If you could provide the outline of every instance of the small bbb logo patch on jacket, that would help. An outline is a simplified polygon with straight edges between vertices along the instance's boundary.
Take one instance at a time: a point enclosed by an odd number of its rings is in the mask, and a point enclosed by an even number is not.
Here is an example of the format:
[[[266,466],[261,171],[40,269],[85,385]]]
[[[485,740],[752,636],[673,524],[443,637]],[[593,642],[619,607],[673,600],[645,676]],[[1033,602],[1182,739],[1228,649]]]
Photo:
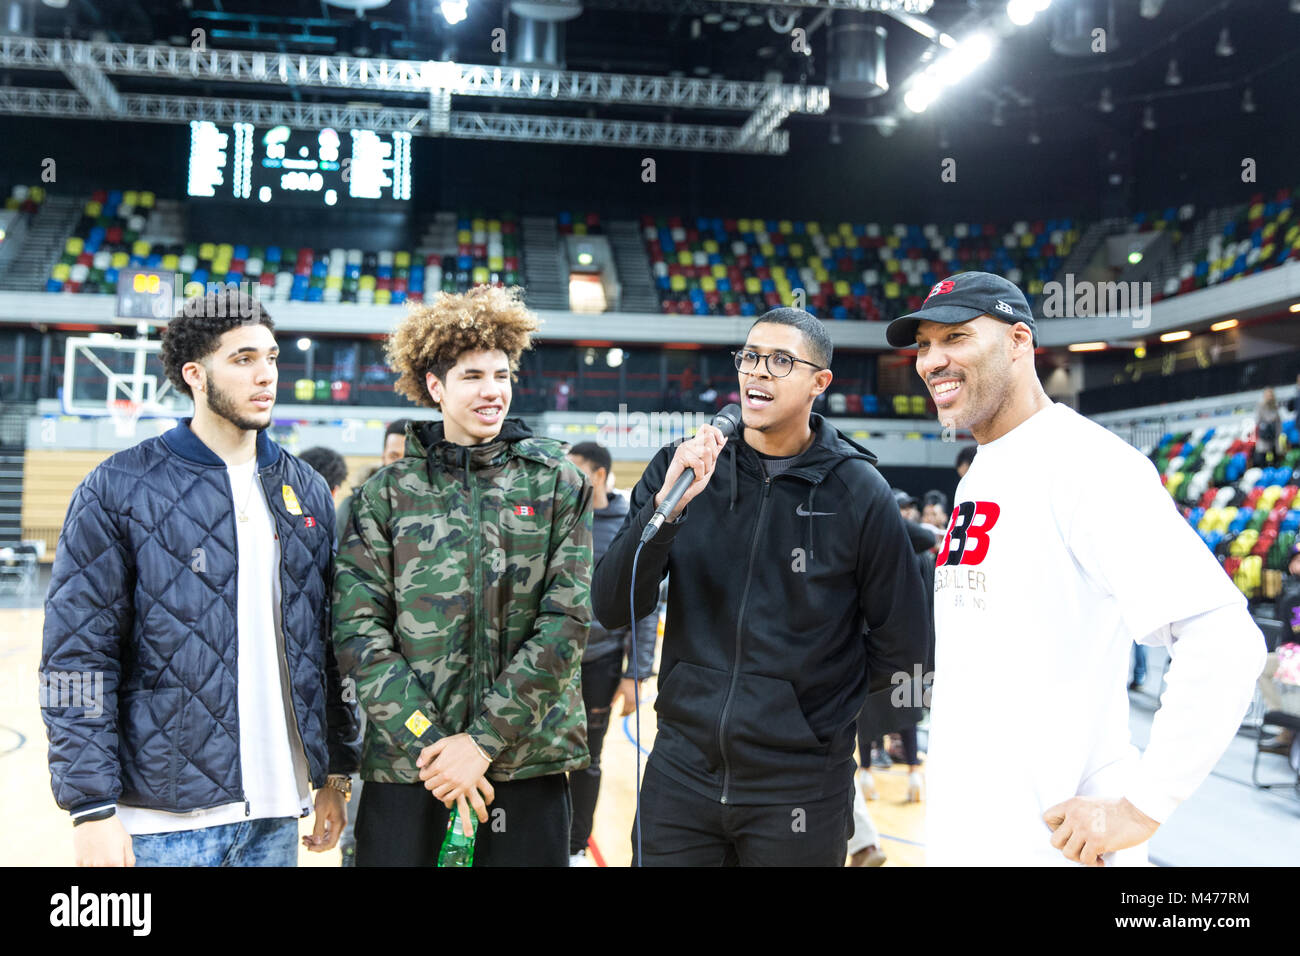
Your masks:
[[[287,484],[282,484],[282,497],[286,508],[289,513],[296,516],[301,516],[303,513],[296,495],[293,488]]]
[[[533,507],[529,505],[516,505],[513,510],[515,515],[520,516],[534,516],[535,512]]]
[[[305,516],[304,521],[304,526],[307,528],[311,528],[316,526],[316,519],[312,516]]]
[[[405,722],[405,726],[412,734],[418,738],[431,726],[431,722],[427,718],[421,711],[417,710],[411,714]]]

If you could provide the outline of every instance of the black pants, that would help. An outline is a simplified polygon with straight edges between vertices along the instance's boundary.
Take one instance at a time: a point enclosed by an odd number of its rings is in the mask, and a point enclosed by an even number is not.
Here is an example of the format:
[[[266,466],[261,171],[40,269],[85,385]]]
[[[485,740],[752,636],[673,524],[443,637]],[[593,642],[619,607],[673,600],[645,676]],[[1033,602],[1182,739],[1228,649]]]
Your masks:
[[[623,655],[617,651],[583,664],[581,674],[583,698],[587,716],[588,739],[591,761],[589,768],[569,774],[573,805],[573,819],[569,847],[571,855],[586,848],[591,832],[601,779],[600,758],[604,740],[611,718],[611,702],[622,675]]]
[[[571,810],[566,774],[559,773],[518,781],[494,783],[495,799],[488,807],[489,821],[478,825],[474,859],[474,866],[568,866],[568,844]],[[451,812],[421,784],[366,783],[362,794],[356,829],[356,866],[435,866]]]
[[[853,831],[853,794],[851,788],[836,797],[790,804],[751,806],[724,805],[678,784],[648,764],[641,788],[643,866],[844,866],[848,841]],[[637,865],[635,826],[632,833],[633,865]]]

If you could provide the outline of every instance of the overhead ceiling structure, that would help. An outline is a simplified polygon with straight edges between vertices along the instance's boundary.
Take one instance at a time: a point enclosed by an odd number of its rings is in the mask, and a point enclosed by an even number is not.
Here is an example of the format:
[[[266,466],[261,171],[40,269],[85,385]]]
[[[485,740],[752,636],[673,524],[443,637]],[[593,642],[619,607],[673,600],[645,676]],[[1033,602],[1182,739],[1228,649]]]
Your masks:
[[[1253,111],[1294,68],[1300,48],[1300,18],[1290,0],[1215,0],[1184,4],[1123,0],[281,0],[274,5],[248,0],[0,0],[14,15],[0,18],[0,113],[168,122],[202,120],[314,127],[350,125],[455,138],[779,155],[789,151],[791,132],[817,124],[838,145],[841,127],[873,126],[886,135],[906,124],[943,127],[942,137],[978,123],[984,136],[1059,133],[1137,132],[1146,123],[1206,122],[1217,112]],[[1106,32],[1106,49],[1096,51],[1093,21]]]
[[[459,64],[441,62],[150,46],[0,36],[0,68],[63,72],[76,90],[0,87],[0,113],[139,120],[241,122],[313,128],[356,124],[359,110],[367,112],[367,128],[398,129],[454,137],[749,152],[786,152],[789,136],[777,128],[790,112],[823,112],[830,102],[827,89],[815,86]],[[750,119],[741,126],[613,120],[451,109],[451,97],[460,97],[750,113]],[[358,92],[379,101],[364,107],[332,101],[309,104],[292,100],[119,92],[109,78],[118,76],[141,77],[183,84],[201,81],[231,85]],[[429,101],[424,109],[398,105],[396,98],[408,104],[413,96]]]

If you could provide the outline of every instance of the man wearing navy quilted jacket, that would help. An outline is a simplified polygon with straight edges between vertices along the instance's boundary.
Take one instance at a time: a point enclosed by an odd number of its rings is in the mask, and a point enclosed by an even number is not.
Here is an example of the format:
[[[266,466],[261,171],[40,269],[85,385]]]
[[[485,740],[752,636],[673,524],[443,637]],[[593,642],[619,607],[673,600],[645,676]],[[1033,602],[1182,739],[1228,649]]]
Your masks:
[[[319,475],[267,437],[278,380],[273,323],[257,301],[231,287],[188,301],[164,332],[162,358],[170,381],[195,400],[194,418],[112,456],[92,471],[74,493],[58,544],[45,611],[41,686],[96,688],[95,693],[48,695],[41,712],[48,731],[52,786],[58,806],[70,812],[78,865],[296,865],[299,818],[315,812],[314,833],[302,841],[312,852],[329,850],[343,829],[349,774],[357,768],[354,709],[344,701],[328,629],[335,527],[331,495]]]

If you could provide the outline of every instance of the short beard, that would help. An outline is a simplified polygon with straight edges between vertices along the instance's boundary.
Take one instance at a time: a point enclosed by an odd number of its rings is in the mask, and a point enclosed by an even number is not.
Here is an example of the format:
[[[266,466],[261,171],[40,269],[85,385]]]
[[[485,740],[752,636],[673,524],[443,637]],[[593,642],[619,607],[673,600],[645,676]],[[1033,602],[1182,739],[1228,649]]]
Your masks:
[[[208,409],[216,415],[226,420],[241,430],[259,432],[265,430],[269,425],[269,420],[264,424],[251,419],[240,416],[235,409],[235,403],[228,393],[221,391],[209,378],[208,387],[205,393]]]

